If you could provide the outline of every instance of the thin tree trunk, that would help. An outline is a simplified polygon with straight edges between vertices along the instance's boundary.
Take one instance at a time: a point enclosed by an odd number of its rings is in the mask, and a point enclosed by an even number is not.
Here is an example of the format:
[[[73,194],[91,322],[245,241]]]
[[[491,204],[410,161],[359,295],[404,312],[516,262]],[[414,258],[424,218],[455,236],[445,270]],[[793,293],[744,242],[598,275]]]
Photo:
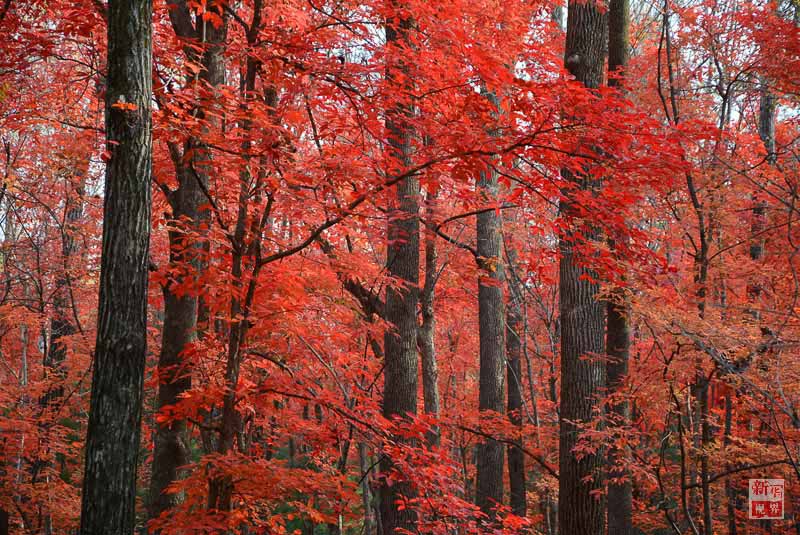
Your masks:
[[[366,474],[362,478],[361,484],[362,498],[362,505],[364,509],[363,531],[363,535],[376,535],[373,510],[371,489],[367,472],[370,467],[370,461],[368,453],[367,444],[363,442],[358,442],[359,463],[359,467],[362,474]]]
[[[525,335],[525,326],[522,310],[523,295],[521,281],[517,272],[517,252],[507,238],[505,244],[506,255],[509,268],[508,284],[509,292],[509,300],[506,312],[507,399],[507,413],[512,424],[519,429],[519,437],[507,448],[511,511],[514,515],[525,517],[527,512],[525,458],[521,447],[523,418],[522,371],[522,340]]]
[[[172,211],[171,218],[174,226],[169,230],[170,268],[178,274],[175,282],[164,286],[164,318],[161,349],[158,362],[159,383],[156,409],[160,411],[163,407],[175,405],[191,387],[191,369],[185,365],[182,352],[196,342],[198,326],[198,296],[196,288],[186,292],[185,279],[196,280],[200,275],[205,262],[201,258],[204,252],[195,242],[209,218],[201,206],[206,203],[202,188],[208,184],[210,151],[198,138],[191,137],[184,143],[183,154],[173,154],[178,182],[178,188],[167,195]],[[182,496],[176,493],[170,494],[165,491],[179,476],[179,468],[189,462],[189,450],[186,423],[184,419],[178,419],[157,427],[152,461],[148,515],[153,519],[182,501]],[[182,1],[169,11],[175,34],[184,39],[205,39],[200,78],[212,88],[224,82],[223,44],[226,34],[225,18],[218,30],[206,22],[204,28],[195,28],[190,19],[186,2]],[[194,113],[201,119],[208,117],[204,104],[199,104]],[[186,48],[189,57],[197,54],[194,48]],[[176,285],[181,287],[181,291],[172,291]],[[188,232],[181,225],[189,225]]]
[[[127,535],[133,533],[135,525],[136,478],[139,459],[144,372],[147,347],[146,332],[151,193],[150,186],[152,159],[151,110],[152,86],[152,0],[110,0],[108,4],[108,45],[106,110],[107,162],[106,173],[98,322],[86,447],[86,460],[83,484],[80,535]]]
[[[233,288],[231,293],[225,376],[225,390],[216,452],[222,456],[234,450],[234,443],[241,424],[236,395],[250,322],[249,320],[259,274],[264,264],[260,260],[260,251],[262,236],[262,221],[268,221],[271,203],[267,202],[263,213],[255,217],[248,217],[249,205],[260,209],[265,187],[265,175],[263,170],[258,171],[254,185],[248,165],[244,164],[239,174],[240,186],[236,224],[232,239],[231,275]],[[226,512],[232,511],[234,482],[230,473],[211,477],[209,484],[208,510]],[[246,58],[245,75],[241,88],[241,95],[247,103],[254,98],[257,74],[260,66],[260,60],[251,55]],[[247,42],[252,46],[261,26],[263,3],[256,1]],[[252,123],[248,117],[241,121],[241,129],[246,135],[241,148],[248,159],[252,148],[251,133]],[[271,109],[275,108],[277,94],[272,88],[264,91],[265,104]]]
[[[606,346],[609,359],[606,369],[609,394],[617,398],[612,400],[609,408],[612,425],[624,428],[630,423],[630,409],[629,402],[621,397],[625,379],[627,375],[631,341],[630,322],[630,304],[624,290],[615,290],[607,304],[607,333]],[[608,535],[630,535],[632,531],[632,485],[626,461],[629,453],[626,448],[618,448],[613,446],[609,450],[609,480],[607,500]],[[609,8],[609,53],[608,68],[610,75],[608,83],[610,87],[622,88],[621,78],[628,63],[629,55],[629,0],[611,0]]]
[[[737,535],[737,529],[736,514],[738,503],[737,491],[734,487],[731,478],[726,478],[725,487],[725,491],[727,499],[728,531],[729,535]],[[729,391],[725,397],[724,439],[724,446],[728,448],[731,443],[733,416],[731,393]]]
[[[436,235],[432,228],[426,226],[425,239],[425,280],[420,299],[422,321],[418,334],[418,340],[422,361],[423,397],[425,414],[438,418],[440,411],[440,404],[438,382],[438,370],[435,340],[435,288],[438,276]],[[436,193],[435,186],[431,185],[426,197],[426,219],[431,222],[434,220],[435,212]],[[439,444],[440,434],[437,425],[428,435],[428,443],[433,446]]]
[[[73,162],[68,162],[68,168],[76,175],[65,177],[65,218],[61,229],[62,247],[62,271],[57,276],[53,302],[53,315],[50,322],[50,342],[45,349],[44,365],[49,386],[39,402],[46,411],[49,406],[55,406],[57,401],[64,396],[64,362],[67,356],[67,347],[63,340],[79,331],[73,321],[76,313],[73,307],[71,271],[78,245],[75,235],[77,225],[83,214],[82,198],[85,173],[78,169],[71,169]],[[48,450],[41,460],[34,463],[34,479],[53,464]],[[53,532],[52,517],[49,506],[43,513],[44,534],[49,535]],[[43,426],[41,430],[47,437],[47,430]],[[50,474],[46,472],[45,477],[49,478]]]
[[[63,272],[57,277],[53,303],[53,315],[50,328],[50,342],[44,364],[55,376],[55,381],[59,384],[63,373],[62,367],[68,350],[61,339],[77,333],[77,327],[73,322],[74,314],[71,297],[72,283],[70,274],[72,261],[78,249],[78,243],[75,238],[76,227],[83,214],[82,198],[85,173],[76,169],[76,184],[68,177],[66,181],[65,204],[65,216],[62,231],[62,256]],[[46,405],[63,396],[63,385],[50,386],[41,403]]]
[[[408,177],[397,183],[395,197],[389,200],[387,243],[387,272],[398,281],[398,285],[389,287],[386,294],[385,317],[389,327],[384,336],[385,357],[384,376],[383,415],[388,419],[417,415],[418,366],[417,357],[417,313],[420,258],[419,251],[419,181],[414,177]],[[397,89],[404,94],[409,72],[405,53],[397,48],[409,46],[408,35],[414,25],[411,20],[393,15],[387,19],[385,26],[387,46],[386,87]],[[387,110],[386,128],[388,139],[388,158],[390,162],[390,175],[411,165],[411,141],[413,133],[408,121],[414,112],[410,103],[396,103]],[[382,485],[380,491],[381,527],[383,535],[394,535],[398,529],[413,531],[416,515],[412,507],[398,507],[397,502],[412,495],[411,485],[401,481],[390,485]],[[381,460],[381,473],[390,473],[395,464],[387,455]],[[402,6],[392,0],[389,7],[396,14]]]
[[[598,239],[598,231],[593,228],[574,228],[578,224],[568,191],[561,203],[561,213],[569,225],[567,234],[560,238],[559,295],[561,334],[561,384],[559,461],[559,530],[562,535],[600,535],[604,534],[605,506],[603,498],[595,494],[603,489],[603,473],[605,454],[601,447],[577,460],[574,450],[579,441],[580,425],[590,423],[596,415],[597,397],[605,386],[606,378],[605,364],[596,358],[604,353],[604,305],[596,299],[598,288],[595,273],[579,265],[581,259],[576,257],[573,241],[578,230],[589,239]],[[593,2],[580,2],[576,0],[569,2],[565,57],[566,68],[587,88],[597,88],[602,84],[607,26],[606,16],[602,8]],[[562,174],[578,188],[587,189],[594,187],[587,177],[573,175],[565,170]]]

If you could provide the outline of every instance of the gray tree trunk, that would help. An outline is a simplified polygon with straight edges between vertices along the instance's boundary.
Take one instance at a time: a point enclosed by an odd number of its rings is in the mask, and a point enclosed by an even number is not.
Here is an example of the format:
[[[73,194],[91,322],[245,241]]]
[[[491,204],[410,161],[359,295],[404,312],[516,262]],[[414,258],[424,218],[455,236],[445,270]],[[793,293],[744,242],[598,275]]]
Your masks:
[[[387,240],[387,271],[401,285],[389,287],[386,294],[385,317],[389,327],[384,336],[385,356],[384,376],[383,415],[387,418],[404,417],[417,414],[418,376],[417,337],[417,312],[420,259],[419,250],[419,181],[414,177],[408,177],[397,183],[395,197],[389,201]],[[411,165],[411,142],[413,133],[408,121],[414,111],[409,103],[398,103],[387,109],[386,127],[388,140],[388,157],[392,162],[389,170],[392,174]],[[386,22],[387,57],[386,86],[403,92],[407,83],[408,63],[398,46],[409,46],[408,35],[413,26],[410,20],[392,16]],[[380,525],[383,535],[394,535],[397,529],[413,531],[416,517],[412,507],[398,508],[397,501],[404,497],[411,497],[411,486],[401,481],[390,485],[382,485],[380,492]],[[381,472],[388,473],[395,467],[391,459],[384,456],[381,462]],[[390,7],[395,14],[401,6],[390,0]]]
[[[517,253],[510,241],[506,240],[505,245],[507,260],[510,272],[508,278],[509,298],[506,314],[507,394],[507,410],[510,421],[521,430],[523,421],[522,414],[523,409],[522,380],[522,341],[525,334],[525,324],[522,312],[523,297],[521,280],[517,271]],[[510,504],[512,513],[520,517],[525,517],[527,513],[525,459],[520,443],[515,443],[507,447],[510,494]]]
[[[440,404],[438,384],[438,370],[435,340],[435,289],[438,273],[437,258],[436,235],[433,229],[428,227],[425,232],[425,279],[420,300],[422,319],[418,334],[418,340],[422,361],[423,397],[425,413],[438,418],[440,410]],[[428,191],[426,201],[426,219],[430,222],[434,221],[436,196],[435,191]],[[440,439],[439,428],[431,430],[427,438],[430,445],[438,445]]]
[[[614,291],[607,304],[606,345],[609,358],[606,369],[610,395],[620,394],[627,375],[631,341],[630,312],[630,303],[624,291]],[[632,485],[629,472],[626,468],[626,459],[629,453],[625,449],[612,446],[609,451],[609,481],[607,499],[608,535],[630,535],[632,531]],[[622,89],[621,78],[629,59],[629,23],[630,11],[629,0],[611,0],[609,8],[609,24],[608,71],[617,75],[609,78],[608,86]],[[614,425],[625,427],[630,423],[630,403],[625,399],[616,399],[609,408],[610,418]]]
[[[110,0],[108,4],[108,42],[106,112],[107,160],[106,173],[98,322],[86,447],[86,458],[82,496],[80,535],[127,535],[133,533],[135,526],[136,477],[139,460],[143,386],[146,352],[146,328],[151,196],[150,185],[152,161],[151,101],[152,95],[152,0]]]
[[[594,453],[584,455],[579,461],[573,451],[578,442],[580,431],[578,426],[593,421],[597,408],[597,397],[605,386],[606,380],[605,364],[596,358],[604,353],[604,306],[596,297],[599,287],[589,277],[596,280],[597,275],[579,264],[583,259],[577,257],[574,248],[575,231],[579,230],[589,239],[599,239],[598,231],[593,227],[580,228],[567,191],[559,209],[570,228],[560,240],[561,259],[559,265],[559,305],[561,332],[561,367],[559,468],[559,530],[562,535],[600,535],[604,533],[605,507],[604,500],[595,493],[603,490],[603,474],[605,454],[600,446]],[[577,80],[589,88],[597,88],[603,83],[607,22],[603,9],[593,2],[576,1],[569,1],[565,57],[566,67]],[[573,175],[565,170],[562,174],[578,188],[587,189],[594,187],[586,177]]]
[[[477,215],[477,248],[479,267],[478,290],[480,354],[479,393],[479,410],[483,413],[504,413],[505,329],[505,308],[503,298],[504,268],[501,247],[501,218],[496,210],[486,210]],[[477,462],[476,505],[491,518],[495,517],[495,508],[503,502],[504,447],[498,440],[488,439],[478,444]],[[483,171],[478,181],[478,189],[484,203],[494,204],[497,200],[499,190],[496,172]]]

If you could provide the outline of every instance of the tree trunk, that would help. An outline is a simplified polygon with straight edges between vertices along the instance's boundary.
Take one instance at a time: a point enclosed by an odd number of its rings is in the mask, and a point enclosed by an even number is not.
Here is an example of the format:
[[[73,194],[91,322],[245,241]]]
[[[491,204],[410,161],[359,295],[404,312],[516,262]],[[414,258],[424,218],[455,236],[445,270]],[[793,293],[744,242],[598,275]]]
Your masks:
[[[362,478],[360,485],[362,498],[362,505],[364,510],[363,527],[363,535],[375,535],[374,519],[371,488],[368,474]],[[358,442],[359,464],[359,468],[362,474],[366,474],[370,467],[370,458],[368,453],[367,444],[363,442]]]
[[[621,397],[624,380],[627,375],[631,341],[630,324],[630,303],[623,290],[615,290],[607,304],[607,334],[606,345],[609,358],[606,369],[609,394],[618,396],[610,404],[610,420],[613,425],[624,428],[630,423],[630,409],[629,402]],[[627,448],[617,448],[612,446],[609,451],[609,480],[607,500],[608,535],[628,535],[632,533],[632,487],[629,470],[626,469]],[[611,0],[609,8],[609,50],[608,71],[616,75],[610,75],[608,86],[622,89],[622,77],[629,58],[629,0]]]
[[[57,402],[64,396],[64,362],[67,356],[67,347],[63,340],[79,331],[73,322],[76,312],[73,308],[71,269],[79,245],[75,238],[76,228],[83,212],[82,198],[85,172],[73,168],[73,162],[69,162],[67,167],[71,176],[67,176],[65,182],[65,216],[61,232],[61,246],[62,270],[56,278],[53,300],[53,313],[50,323],[50,341],[45,348],[44,366],[48,383],[47,390],[40,400],[43,409],[57,407]],[[47,454],[33,464],[33,480],[53,465],[49,450]],[[49,508],[42,513],[45,535],[49,535],[53,532],[52,517]],[[44,428],[40,430],[47,436],[47,432]],[[44,478],[49,478],[50,474],[46,472]]]
[[[143,386],[146,352],[146,334],[149,236],[150,232],[150,186],[152,159],[151,111],[152,85],[152,0],[110,0],[108,6],[108,46],[106,108],[107,163],[106,172],[98,321],[86,446],[86,460],[83,484],[80,535],[132,535],[135,525],[136,478],[139,459]]]
[[[598,239],[598,231],[593,228],[574,228],[578,223],[567,192],[561,203],[561,212],[568,225],[567,235],[560,237],[559,298],[561,333],[561,386],[559,460],[559,530],[562,535],[602,535],[604,531],[605,508],[602,497],[595,494],[603,489],[604,452],[600,448],[578,460],[573,451],[579,441],[580,425],[593,421],[597,407],[597,397],[605,386],[606,375],[605,364],[596,358],[604,353],[604,306],[596,298],[599,286],[591,280],[596,280],[597,275],[579,264],[573,245],[577,229],[588,239]],[[566,68],[586,87],[598,88],[603,80],[606,27],[606,17],[601,7],[592,2],[576,1],[569,2],[565,57]],[[574,176],[566,170],[562,174],[578,188],[587,189],[594,187],[586,177]]]
[[[387,272],[398,281],[398,286],[390,286],[386,292],[385,318],[389,326],[384,337],[385,352],[383,414],[386,418],[413,416],[417,413],[418,368],[417,355],[417,313],[420,258],[419,251],[419,182],[414,176],[398,181],[395,198],[389,200],[387,240]],[[410,103],[401,102],[393,105],[387,111],[386,125],[390,174],[394,174],[411,165],[411,149],[412,130],[408,122],[413,110]],[[413,26],[410,20],[393,16],[388,18],[385,25],[387,46],[386,86],[404,93],[409,71],[404,56],[405,52],[397,48],[408,46],[408,34]],[[396,502],[403,497],[411,497],[411,486],[403,481],[381,486],[381,527],[384,535],[394,535],[397,529],[413,531],[416,515],[411,507],[398,508]],[[381,462],[381,472],[389,473],[395,464],[385,455]],[[391,10],[396,13],[401,6],[390,0]]]
[[[505,246],[509,269],[508,286],[510,295],[506,315],[507,395],[507,411],[509,419],[513,425],[519,428],[520,436],[507,449],[510,492],[510,504],[512,513],[520,517],[525,517],[527,513],[525,460],[521,445],[523,399],[522,392],[522,341],[525,327],[522,312],[522,284],[516,269],[517,254],[512,244],[506,239]]]
[[[477,215],[477,248],[479,268],[478,288],[480,355],[479,390],[479,410],[483,413],[502,414],[504,409],[505,327],[505,308],[503,298],[504,269],[501,251],[501,218],[496,210],[486,210]],[[478,444],[477,465],[476,505],[492,519],[496,516],[495,508],[503,502],[503,483],[504,449],[501,443],[491,438]],[[487,169],[482,172],[478,182],[479,194],[486,205],[496,203],[499,192],[497,174]]]
[[[261,221],[267,221],[268,211],[252,218],[247,216],[249,206],[260,208],[265,190],[265,174],[262,168],[254,178],[248,165],[244,165],[239,173],[239,194],[236,224],[231,243],[232,247],[231,270],[232,287],[229,314],[226,352],[225,389],[219,426],[219,439],[215,449],[218,454],[225,455],[234,450],[234,443],[241,424],[237,400],[238,383],[245,352],[252,308],[258,277],[263,265],[260,260],[260,250],[262,235]],[[209,493],[207,507],[210,511],[229,512],[233,507],[234,480],[231,474],[226,473],[209,479]],[[240,87],[242,99],[247,103],[256,95],[256,79],[261,64],[257,57],[250,55],[246,58],[244,78]],[[242,152],[249,159],[253,146],[251,129],[252,121],[245,117],[240,124],[245,137],[241,145]],[[247,35],[251,47],[260,27],[263,3],[256,1],[251,25],[252,31]],[[269,108],[275,109],[277,94],[272,88],[264,90],[264,101]],[[268,202],[263,210],[270,210]],[[248,110],[250,104],[245,104],[244,109]]]
[[[66,357],[67,349],[62,339],[76,333],[78,328],[73,323],[72,294],[71,265],[78,248],[78,243],[75,238],[76,227],[82,217],[83,211],[82,199],[85,173],[81,170],[75,169],[74,184],[73,178],[68,177],[66,181],[65,204],[65,218],[62,230],[62,271],[57,278],[53,302],[53,317],[51,321],[50,342],[44,363],[47,368],[54,374],[55,386],[51,385],[42,400],[42,405],[48,405],[63,395],[63,387],[60,383],[63,373],[62,366]]]
[[[425,281],[421,296],[421,302],[422,322],[419,329],[418,342],[422,359],[423,397],[425,414],[438,418],[440,410],[440,405],[438,383],[438,371],[435,341],[435,311],[434,307],[435,289],[438,274],[436,241],[437,237],[432,228],[426,228],[425,237]],[[436,192],[431,185],[426,200],[426,218],[429,222],[433,222],[435,212]],[[440,439],[438,426],[428,434],[428,444],[433,445],[438,445]]]
[[[184,365],[182,352],[197,340],[198,298],[197,290],[173,292],[174,285],[183,285],[183,279],[197,279],[203,270],[202,250],[195,242],[209,218],[200,208],[206,201],[201,187],[208,184],[210,151],[199,138],[191,137],[184,143],[183,157],[173,157],[179,186],[167,196],[172,210],[171,219],[174,227],[169,231],[170,267],[177,274],[175,283],[164,285],[164,318],[161,349],[158,364],[159,383],[156,410],[177,404],[183,394],[191,388],[191,369]],[[181,501],[182,495],[166,493],[166,489],[179,478],[179,468],[189,462],[185,420],[177,419],[157,427],[152,461],[148,514],[150,518],[155,518]],[[225,22],[218,30],[208,23],[202,30],[205,39],[200,78],[212,88],[224,82],[224,65],[222,61],[222,47],[226,34]],[[189,10],[184,1],[171,10],[172,25],[176,34],[183,39],[195,39],[200,37],[189,19]],[[203,104],[199,104],[195,111],[201,120],[208,115]],[[195,49],[187,48],[187,55],[197,55]],[[183,225],[188,225],[188,234]]]

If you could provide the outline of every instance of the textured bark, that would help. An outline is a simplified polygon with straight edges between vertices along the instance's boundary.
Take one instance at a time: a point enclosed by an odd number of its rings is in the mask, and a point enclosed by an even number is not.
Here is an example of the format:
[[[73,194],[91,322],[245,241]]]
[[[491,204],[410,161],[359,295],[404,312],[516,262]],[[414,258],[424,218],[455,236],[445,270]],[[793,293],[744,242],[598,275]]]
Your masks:
[[[624,76],[624,70],[627,66],[629,59],[630,38],[629,36],[630,4],[629,0],[610,0],[608,15],[609,42],[608,47],[608,69],[609,73],[616,73],[617,77],[610,77],[608,85],[612,87],[621,87],[621,76]]]
[[[423,397],[425,413],[438,418],[440,410],[440,404],[438,384],[438,369],[435,342],[435,311],[434,307],[435,289],[438,274],[436,241],[437,237],[432,228],[426,228],[425,237],[425,281],[420,299],[422,320],[418,334],[418,340],[422,361]],[[426,197],[426,220],[434,221],[436,192],[431,190]],[[427,437],[429,445],[439,445],[439,428],[431,429]]]
[[[419,251],[419,181],[414,177],[409,177],[397,183],[395,197],[389,200],[387,263],[387,272],[398,281],[398,286],[389,287],[386,294],[385,317],[389,327],[384,337],[385,356],[384,377],[383,414],[386,418],[404,417],[417,414],[418,367],[417,356],[417,313],[420,258]],[[412,27],[411,20],[392,17],[385,24],[387,48],[386,86],[401,94],[406,90],[408,68],[404,54],[398,47],[408,46],[408,34]],[[411,165],[411,148],[412,130],[407,122],[413,111],[410,104],[399,103],[387,110],[386,128],[388,137],[388,156],[392,163],[391,174]],[[403,496],[411,496],[411,487],[401,481],[390,486],[384,485],[380,489],[381,505],[381,527],[384,535],[392,535],[399,529],[414,531],[415,514],[412,508],[398,509],[396,502]],[[385,456],[381,463],[381,471],[387,473],[393,469],[392,460]],[[396,12],[400,6],[390,1],[390,8]]]
[[[606,345],[609,358],[606,369],[609,394],[618,396],[609,407],[610,415],[609,419],[616,425],[624,428],[630,421],[630,406],[628,401],[620,397],[625,378],[628,372],[631,339],[630,324],[630,304],[624,291],[618,290],[613,292],[607,304]],[[612,446],[609,451],[609,481],[607,495],[608,535],[628,535],[632,533],[632,486],[629,472],[626,468],[626,459],[629,453],[625,449]],[[611,0],[609,8],[609,48],[608,72],[617,76],[610,76],[608,86],[622,88],[622,78],[629,59],[629,0]]]
[[[606,368],[609,393],[620,394],[628,371],[631,338],[630,329],[630,306],[624,295],[616,295],[614,301],[607,303],[607,351],[609,358]],[[608,513],[608,535],[628,535],[632,533],[632,486],[629,472],[626,467],[626,460],[629,456],[627,448],[611,447],[609,453],[609,480],[607,501]],[[609,418],[615,425],[626,426],[630,423],[630,403],[623,399],[615,399],[609,408],[611,414]]]
[[[478,289],[480,354],[479,389],[479,409],[482,413],[491,412],[502,414],[504,409],[505,327],[505,309],[503,297],[504,269],[501,248],[501,217],[496,210],[482,211],[477,217],[477,249],[479,265]],[[488,439],[478,445],[477,462],[476,505],[491,518],[495,517],[495,508],[503,502],[504,447],[496,440]],[[482,173],[478,182],[479,193],[486,203],[495,203],[498,195],[498,183],[496,173],[487,170]]]
[[[573,451],[579,439],[579,425],[593,421],[597,407],[597,397],[605,386],[606,374],[605,365],[595,357],[604,354],[604,305],[596,299],[599,286],[588,278],[596,279],[596,274],[579,265],[583,259],[576,257],[573,245],[575,227],[570,229],[560,240],[559,287],[559,306],[561,330],[561,386],[559,460],[559,530],[562,535],[600,535],[604,533],[605,505],[602,498],[594,493],[603,490],[602,473],[606,456],[600,447],[593,453],[587,454],[578,460]],[[598,88],[603,81],[604,59],[607,20],[603,10],[593,2],[570,1],[569,5],[565,57],[566,67],[575,78],[589,88]],[[567,193],[560,206],[562,215],[570,227],[578,225]],[[564,177],[573,181],[576,187],[587,189],[593,187],[585,177],[575,176],[564,170]],[[579,229],[589,240],[599,237],[596,229],[588,227]]]
[[[82,497],[80,535],[124,535],[133,533],[135,525],[136,475],[139,459],[143,385],[146,351],[146,317],[150,223],[150,186],[152,159],[151,113],[150,106],[152,95],[152,0],[110,0],[108,7],[108,45],[106,111],[107,160],[106,173],[98,322],[86,447],[86,458]]]
[[[510,273],[508,278],[509,300],[506,312],[507,410],[509,421],[520,429],[520,440],[523,420],[522,415],[523,406],[522,385],[522,340],[525,328],[522,312],[522,286],[516,272],[517,253],[511,244],[506,240],[505,249]],[[520,444],[509,444],[507,449],[510,496],[511,513],[524,518],[527,513],[525,459]]]
[[[184,144],[183,157],[174,158],[179,187],[168,195],[173,226],[169,233],[170,267],[177,274],[175,282],[164,287],[164,318],[161,349],[158,363],[159,385],[157,400],[157,411],[179,402],[181,395],[191,389],[191,370],[183,363],[182,352],[197,339],[198,299],[196,291],[173,292],[174,285],[183,285],[186,279],[196,279],[203,269],[202,250],[197,244],[197,238],[208,221],[208,214],[200,208],[206,201],[202,189],[209,181],[211,152],[200,140],[191,136]],[[152,462],[148,512],[149,518],[155,518],[181,501],[182,496],[176,493],[169,494],[164,491],[179,477],[179,467],[189,462],[185,420],[179,419],[157,427]],[[201,82],[212,88],[224,82],[223,45],[226,35],[226,22],[217,30],[210,23],[199,31],[190,23],[187,4],[182,0],[170,12],[174,31],[182,39],[196,39],[206,36],[202,55],[198,59],[196,49],[187,47],[187,54],[194,60],[199,60],[203,67],[200,73]],[[200,120],[208,115],[202,102],[194,111]]]

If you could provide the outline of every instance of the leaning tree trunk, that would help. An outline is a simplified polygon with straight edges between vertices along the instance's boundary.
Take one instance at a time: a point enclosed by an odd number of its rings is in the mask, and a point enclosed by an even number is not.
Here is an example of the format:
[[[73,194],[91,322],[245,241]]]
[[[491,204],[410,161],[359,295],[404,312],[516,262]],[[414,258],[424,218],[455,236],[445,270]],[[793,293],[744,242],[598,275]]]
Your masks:
[[[504,409],[505,329],[505,308],[503,298],[504,269],[501,251],[501,218],[496,209],[482,211],[477,217],[477,248],[479,268],[478,288],[480,365],[479,378],[479,410],[488,416],[502,414]],[[491,518],[495,518],[497,505],[502,505],[503,491],[504,447],[498,440],[488,439],[478,445],[477,464],[476,505]],[[479,193],[486,204],[495,204],[498,197],[498,178],[496,173],[488,169],[481,173],[478,183]]]
[[[388,419],[417,414],[418,367],[417,350],[417,311],[420,258],[419,251],[419,182],[414,176],[398,181],[395,198],[389,200],[387,240],[387,271],[399,283],[388,288],[386,293],[385,318],[389,326],[384,337],[385,352],[383,414]],[[411,20],[394,16],[388,18],[385,25],[387,46],[386,89],[405,95],[409,71],[402,48],[410,46],[407,37],[413,26]],[[396,174],[411,164],[411,150],[412,129],[408,122],[414,112],[409,102],[392,103],[387,111],[386,125],[390,174]],[[411,486],[403,482],[397,482],[392,485],[383,485],[380,490],[381,527],[384,535],[394,535],[397,529],[413,531],[416,515],[411,507],[398,508],[397,501],[412,494]],[[388,474],[394,465],[391,459],[384,455],[381,464],[381,471]],[[390,9],[396,14],[401,6],[390,0]]]
[[[164,286],[164,318],[161,349],[158,362],[159,385],[157,399],[157,410],[177,404],[183,394],[191,388],[191,369],[185,365],[182,352],[196,340],[198,327],[198,288],[185,291],[185,280],[197,280],[203,267],[202,250],[197,243],[197,235],[201,234],[209,218],[201,207],[207,203],[202,188],[208,184],[211,152],[201,139],[191,136],[184,142],[183,155],[174,149],[173,158],[179,186],[169,193],[167,199],[172,210],[171,218],[173,225],[169,232],[170,259],[169,266],[176,274],[175,281]],[[179,478],[179,468],[189,463],[186,421],[180,418],[157,427],[152,461],[148,515],[152,519],[176,505],[182,499],[178,493],[166,493],[167,488]],[[183,40],[204,40],[202,55],[198,58],[197,48],[187,46],[185,50],[188,58],[201,61],[202,67],[196,84],[204,84],[198,90],[202,94],[224,82],[223,46],[226,36],[225,17],[219,29],[206,22],[204,28],[193,25],[187,3],[182,0],[169,12],[174,32]],[[199,119],[210,120],[206,102],[200,102],[194,112]]]
[[[86,460],[82,497],[80,535],[125,535],[133,533],[135,525],[136,478],[139,459],[143,386],[146,352],[146,335],[148,263],[150,228],[152,145],[150,104],[152,95],[152,0],[110,0],[108,4],[108,44],[106,109],[107,163],[106,172],[98,321],[86,446]]]
[[[603,490],[602,474],[605,456],[602,447],[577,459],[574,450],[579,441],[580,426],[591,422],[597,410],[597,398],[605,385],[606,373],[605,364],[596,358],[604,352],[604,307],[596,298],[599,287],[594,281],[598,276],[585,267],[575,251],[575,241],[579,232],[588,239],[599,238],[596,228],[579,223],[569,193],[570,188],[589,189],[595,187],[590,178],[564,171],[563,176],[572,183],[566,190],[559,209],[569,228],[560,239],[559,298],[561,333],[561,383],[559,465],[559,530],[562,535],[601,535],[604,531],[605,505],[596,493]],[[566,67],[575,78],[589,88],[598,88],[603,80],[606,22],[604,10],[595,3],[575,0],[569,2],[565,57]]]
[[[607,304],[607,338],[606,345],[609,358],[607,365],[607,380],[610,394],[614,397],[609,408],[611,424],[624,429],[630,422],[630,404],[623,396],[623,384],[627,375],[631,341],[630,312],[630,304],[624,290],[614,290]],[[607,501],[608,535],[630,535],[632,531],[632,486],[629,471],[626,467],[627,450],[611,446],[609,453],[609,479]],[[608,71],[617,75],[609,78],[608,86],[622,89],[622,77],[629,58],[629,0],[611,0],[609,8],[609,20]]]

